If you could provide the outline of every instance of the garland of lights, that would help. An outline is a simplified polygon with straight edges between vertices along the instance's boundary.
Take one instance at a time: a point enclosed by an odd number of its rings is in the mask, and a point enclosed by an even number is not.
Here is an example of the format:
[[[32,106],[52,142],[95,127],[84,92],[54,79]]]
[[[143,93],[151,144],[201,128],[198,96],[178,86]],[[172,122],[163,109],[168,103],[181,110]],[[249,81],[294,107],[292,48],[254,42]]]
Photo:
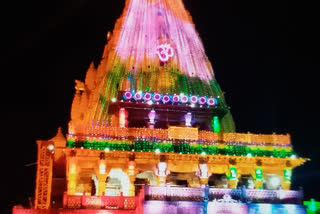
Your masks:
[[[170,103],[195,104],[214,106],[218,105],[218,99],[214,97],[201,96],[191,95],[186,95],[182,93],[179,95],[173,94],[164,94],[148,92],[144,92],[140,91],[136,92],[132,91],[127,91],[123,93],[123,98],[127,101],[131,101],[131,100],[139,102],[139,101],[148,102],[152,101],[155,102],[161,102],[164,104]]]
[[[219,154],[224,155],[247,156],[249,157],[254,156],[258,156],[277,157],[282,158],[289,157],[294,154],[292,149],[277,149],[269,150],[261,148],[255,148],[246,146],[234,145],[214,145],[192,144],[184,142],[180,143],[173,143],[169,141],[164,142],[154,141],[137,140],[133,141],[114,140],[106,141],[97,141],[89,142],[89,140],[78,142],[67,140],[67,147],[74,148],[79,148],[94,149],[103,150],[108,149],[108,150],[131,151],[154,152],[158,149],[162,152],[170,153],[193,154],[200,154],[217,155]]]

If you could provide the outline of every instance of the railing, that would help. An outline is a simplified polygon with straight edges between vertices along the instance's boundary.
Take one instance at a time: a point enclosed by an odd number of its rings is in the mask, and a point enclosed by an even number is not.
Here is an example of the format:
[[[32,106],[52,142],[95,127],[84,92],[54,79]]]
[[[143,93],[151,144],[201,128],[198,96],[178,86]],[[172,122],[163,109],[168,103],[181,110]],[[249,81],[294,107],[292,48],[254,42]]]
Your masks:
[[[78,140],[73,137],[72,133],[76,134],[77,136],[82,135],[85,137],[89,137],[89,140],[96,140],[101,136],[105,137],[126,138],[132,137],[137,138],[153,139],[155,138],[164,140],[169,138],[168,129],[160,129],[138,128],[123,128],[107,126],[89,126],[79,125],[71,130],[68,140]],[[233,142],[247,144],[255,143],[256,144],[271,144],[290,145],[291,142],[290,135],[268,134],[235,133],[216,133],[209,131],[199,131],[198,134],[197,140],[203,141],[233,143]],[[96,137],[90,137],[94,135]]]
[[[161,186],[147,186],[145,196],[146,194],[146,200],[160,200],[181,201],[204,201],[205,197],[205,193],[204,189],[200,188],[193,188],[181,187]]]
[[[206,200],[210,201],[222,199],[225,195],[229,195],[232,199],[237,200],[244,202],[261,202],[286,203],[301,204],[303,197],[302,191],[284,190],[271,190],[249,189],[234,189],[212,188],[194,188],[182,187],[160,186],[148,186],[145,190],[145,194],[146,200],[168,200],[173,201],[177,200],[184,201],[202,201]]]
[[[87,196],[85,194],[81,195],[69,195],[66,193],[64,193],[63,200],[63,208],[74,209],[86,208],[89,209],[118,209],[133,210],[142,206],[141,203],[144,199],[144,192],[145,192],[144,188],[142,188],[137,196],[124,196],[123,197],[122,192],[120,196]]]
[[[273,203],[280,202],[284,203],[289,202],[298,204],[302,203],[303,195],[302,191],[284,190],[273,190],[251,189],[226,189],[210,188],[209,191],[209,199],[212,200],[217,199],[221,199],[224,195],[229,194],[232,198],[246,202],[250,201],[251,202],[275,202]]]
[[[63,200],[63,206],[64,208],[75,209],[85,208],[96,209],[135,209],[136,207],[136,197],[134,196],[97,196],[75,195],[67,195],[65,192]]]

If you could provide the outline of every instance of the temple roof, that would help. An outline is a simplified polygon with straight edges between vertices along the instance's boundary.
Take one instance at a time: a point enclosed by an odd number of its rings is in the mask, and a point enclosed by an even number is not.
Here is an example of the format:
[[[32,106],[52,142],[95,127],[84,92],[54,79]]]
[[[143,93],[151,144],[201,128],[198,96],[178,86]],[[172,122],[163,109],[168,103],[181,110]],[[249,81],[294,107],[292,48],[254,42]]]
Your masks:
[[[207,57],[201,40],[196,30],[191,17],[184,6],[182,0],[126,0],[125,8],[121,16],[117,21],[112,34],[108,34],[108,41],[105,47],[102,59],[98,67],[91,66],[88,70],[85,82],[83,87],[78,81],[77,87],[81,93],[81,98],[76,96],[73,105],[72,115],[73,119],[77,118],[86,122],[95,121],[103,122],[107,120],[109,103],[112,98],[117,97],[120,91],[141,91],[166,94],[181,94],[211,97],[218,97],[220,106],[227,107],[221,90],[218,83],[215,79],[212,67]],[[229,127],[227,131],[233,131],[233,121],[230,112],[226,116],[228,121]],[[74,103],[79,103],[81,110],[73,108],[80,108]]]

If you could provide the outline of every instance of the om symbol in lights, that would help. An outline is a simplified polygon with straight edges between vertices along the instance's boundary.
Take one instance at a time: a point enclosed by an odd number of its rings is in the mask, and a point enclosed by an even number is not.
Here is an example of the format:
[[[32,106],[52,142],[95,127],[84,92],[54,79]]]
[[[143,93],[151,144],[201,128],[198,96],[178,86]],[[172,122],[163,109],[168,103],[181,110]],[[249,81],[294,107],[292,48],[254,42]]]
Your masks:
[[[169,59],[170,58],[174,56],[174,52],[173,49],[170,44],[164,44],[157,46],[156,53],[158,56],[161,62],[167,62]]]

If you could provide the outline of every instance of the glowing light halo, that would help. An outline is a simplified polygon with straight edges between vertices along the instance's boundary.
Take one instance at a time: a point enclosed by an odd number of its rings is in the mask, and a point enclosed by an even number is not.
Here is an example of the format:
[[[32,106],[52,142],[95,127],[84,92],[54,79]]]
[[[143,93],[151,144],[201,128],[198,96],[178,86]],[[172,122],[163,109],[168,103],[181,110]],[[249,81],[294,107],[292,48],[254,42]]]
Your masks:
[[[203,96],[199,98],[198,101],[198,102],[200,105],[204,105],[205,104],[207,100],[206,101],[206,97]]]
[[[178,103],[180,101],[180,97],[177,95],[173,95],[172,100],[173,103]]]
[[[131,92],[130,91],[126,91],[123,96],[124,99],[127,100],[131,100],[133,96]]]
[[[143,100],[146,102],[151,100],[152,99],[152,95],[148,92],[146,92],[143,97]]]
[[[214,106],[215,105],[215,101],[214,98],[210,97],[207,101],[207,104],[210,106]]]
[[[133,99],[137,101],[141,100],[142,98],[142,94],[140,93],[136,93],[133,95]]]
[[[183,103],[187,103],[189,100],[188,96],[184,95],[180,95],[180,102]]]
[[[194,95],[193,94],[190,98],[190,102],[193,104],[196,104],[198,101],[198,97]]]
[[[167,62],[169,59],[170,58],[174,56],[174,51],[170,44],[160,44],[162,45],[158,45],[156,49],[156,53],[158,57],[161,62]]]
[[[142,100],[147,103],[148,103],[149,101],[158,102],[162,101],[164,96],[166,96],[165,101],[162,103],[167,103],[171,101],[173,103],[183,103],[181,104],[189,103],[192,105],[196,104],[212,106],[216,106],[217,104],[217,98],[213,97],[206,98],[208,97],[205,96],[189,95],[179,94],[181,95],[173,94],[164,94],[149,92],[144,92],[140,91],[136,92],[125,91],[124,93],[123,91],[123,96],[124,100],[128,100],[127,101],[132,99],[136,101],[140,101]]]
[[[152,98],[154,100],[152,101],[159,102],[161,99],[161,95],[157,93],[155,93]]]
[[[165,104],[169,102],[170,102],[170,96],[168,95],[164,95],[162,98],[162,102]]]

